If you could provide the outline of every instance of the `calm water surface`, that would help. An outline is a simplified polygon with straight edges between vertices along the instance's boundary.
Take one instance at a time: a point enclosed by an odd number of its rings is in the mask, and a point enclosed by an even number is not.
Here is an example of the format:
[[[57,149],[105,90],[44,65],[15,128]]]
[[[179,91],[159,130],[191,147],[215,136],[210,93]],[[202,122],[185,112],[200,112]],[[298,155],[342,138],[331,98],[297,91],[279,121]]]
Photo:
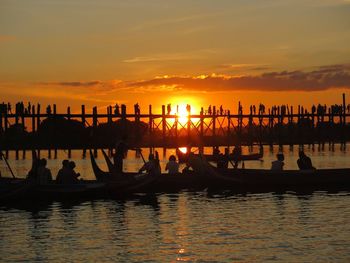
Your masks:
[[[58,202],[24,203],[8,206],[0,205],[0,262],[7,262],[137,262],[174,262],[178,261],[197,262],[264,262],[268,261],[285,262],[350,262],[350,192],[331,193],[321,192],[298,194],[292,192],[237,195],[229,192],[211,193],[205,192],[184,192],[169,194],[141,195],[125,200],[102,200],[64,203]],[[305,148],[306,152],[311,156],[316,167],[350,167],[349,150],[341,150],[337,144],[334,151],[321,151]],[[81,151],[74,151],[72,155],[77,164],[77,170],[81,172],[85,179],[94,179],[88,159],[81,159]],[[247,162],[246,167],[269,168],[278,148],[271,151],[266,147],[263,162]],[[14,160],[14,154],[10,153],[10,163],[17,175],[25,175],[30,166],[30,160]],[[297,148],[284,147],[286,168],[296,169]],[[137,170],[143,161],[130,152],[126,161],[126,170]],[[57,160],[52,159],[47,162],[54,175],[59,168],[61,160],[68,157],[65,152],[61,150]],[[0,168],[4,177],[10,175],[3,162],[0,162]],[[167,149],[162,165],[173,151]],[[106,166],[100,155],[99,162],[102,168]],[[42,157],[47,157],[46,153],[42,151]],[[142,154],[147,155],[147,149]],[[163,152],[159,149],[162,157]]]

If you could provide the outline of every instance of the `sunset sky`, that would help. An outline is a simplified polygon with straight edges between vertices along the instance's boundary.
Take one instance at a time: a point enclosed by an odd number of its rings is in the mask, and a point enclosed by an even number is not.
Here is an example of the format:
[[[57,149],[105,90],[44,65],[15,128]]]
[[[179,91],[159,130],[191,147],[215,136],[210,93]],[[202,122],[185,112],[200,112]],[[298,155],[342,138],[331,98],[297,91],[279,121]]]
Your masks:
[[[129,0],[125,1],[111,0],[0,0],[0,88],[2,101],[20,101],[46,104],[55,102],[62,111],[68,104],[77,111],[83,103],[89,108],[95,105],[102,108],[109,104],[126,103],[130,112],[134,103],[139,102],[142,111],[147,110],[149,104],[153,104],[155,111],[159,111],[162,104],[173,103],[171,105],[191,103],[197,111],[200,106],[221,105],[235,111],[239,100],[247,107],[252,103],[302,105],[309,106],[314,103],[341,103],[341,94],[345,92],[350,103],[350,0],[175,0]]]

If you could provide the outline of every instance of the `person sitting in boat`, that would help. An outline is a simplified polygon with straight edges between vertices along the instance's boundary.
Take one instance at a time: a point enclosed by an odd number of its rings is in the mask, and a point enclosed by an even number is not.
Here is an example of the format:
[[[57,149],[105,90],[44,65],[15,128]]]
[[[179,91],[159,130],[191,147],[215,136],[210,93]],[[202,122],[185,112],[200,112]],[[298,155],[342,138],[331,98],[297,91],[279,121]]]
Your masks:
[[[234,163],[234,168],[236,169],[238,167],[238,163],[241,155],[241,147],[237,145],[236,145],[233,150],[232,153],[232,159]]]
[[[66,181],[66,177],[69,177],[70,171],[71,173],[69,166],[69,161],[65,159],[65,160],[62,161],[62,167],[59,171],[56,177],[56,183],[61,184],[65,181]]]
[[[27,179],[32,180],[34,180],[35,181],[38,175],[38,169],[40,165],[40,161],[42,160],[35,158],[33,161],[32,167],[30,171],[29,171],[27,175]]]
[[[176,157],[173,155],[172,154],[169,158],[169,162],[166,165],[165,169],[170,175],[174,175],[179,173],[179,164],[176,160]]]
[[[157,174],[161,174],[161,170],[160,163],[159,155],[158,151],[155,151],[155,162],[156,172]]]
[[[278,171],[282,171],[284,166],[284,155],[282,153],[278,153],[276,156],[277,158],[278,159],[272,162],[271,170]]]
[[[306,170],[315,169],[312,164],[311,158],[307,156],[304,152],[305,151],[299,151],[299,159],[297,161],[298,166],[300,170]]]
[[[114,161],[114,165],[118,173],[122,173],[123,169],[123,160],[128,150],[128,146],[125,141],[126,141],[127,137],[125,136],[123,136],[121,140],[117,143],[115,148],[115,152],[113,156]]]
[[[68,160],[64,160],[62,163],[63,167],[60,169],[56,178],[56,182],[60,184],[74,184],[79,182],[78,176],[79,178],[80,174],[75,172],[74,170],[75,166],[75,162],[71,161],[70,163]]]
[[[74,161],[70,161],[69,163],[69,167],[71,171],[71,176],[74,182],[75,182],[79,181],[80,173],[78,173],[73,169],[77,166],[76,165]]]
[[[50,169],[49,169],[46,167],[47,163],[46,159],[44,158],[40,160],[38,169],[37,170],[37,183],[41,185],[44,184],[48,184],[52,182],[52,177]]]
[[[217,157],[220,155],[220,151],[218,146],[215,146],[213,150],[213,155]]]
[[[153,175],[159,174],[159,172],[160,172],[156,162],[154,154],[150,153],[152,154],[149,154],[149,158],[148,162],[147,162],[139,169],[139,173],[143,173],[141,172],[146,171],[148,174]]]

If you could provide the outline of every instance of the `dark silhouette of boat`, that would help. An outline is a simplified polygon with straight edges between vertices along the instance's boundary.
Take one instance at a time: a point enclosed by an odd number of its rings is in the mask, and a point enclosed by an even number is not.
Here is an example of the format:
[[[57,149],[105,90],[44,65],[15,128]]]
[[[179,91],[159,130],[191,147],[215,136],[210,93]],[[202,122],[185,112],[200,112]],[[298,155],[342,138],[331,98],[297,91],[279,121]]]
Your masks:
[[[97,181],[105,182],[110,190],[116,193],[119,191],[120,194],[124,193],[145,192],[171,192],[186,189],[204,189],[207,184],[204,177],[199,177],[193,170],[186,170],[181,173],[171,175],[164,173],[158,175],[140,174],[136,172],[124,172],[120,174],[116,172],[111,161],[103,149],[102,150],[103,155],[109,169],[108,172],[102,170],[98,165],[91,151],[90,152],[91,164]]]
[[[122,195],[129,194],[147,189],[154,181],[156,181],[159,175],[155,175],[135,173],[117,173],[112,162],[108,157],[106,153],[102,150],[103,155],[107,164],[109,171],[107,172],[104,171],[98,166],[96,161],[91,150],[90,151],[90,157],[93,170],[95,176],[98,182],[105,182],[105,188],[110,194],[115,195]]]
[[[6,178],[2,177],[0,180],[0,202],[8,201],[29,200],[33,199],[44,200],[66,200],[82,198],[94,198],[102,196],[105,186],[104,182],[99,182],[95,180],[80,180],[79,182],[72,184],[57,184],[55,180],[47,184],[39,184],[34,178]],[[38,159],[35,151],[32,151],[32,168],[30,173],[35,173],[35,167]]]
[[[225,158],[229,161],[239,161],[237,162],[244,161],[248,161],[261,160],[263,157],[263,148],[264,147],[260,146],[259,151],[259,153],[243,154],[241,154],[236,156],[232,153],[228,155],[228,157],[218,154],[196,154],[194,155],[199,156],[200,155],[205,157],[207,161],[214,162],[218,161],[221,158]],[[187,162],[189,157],[190,152],[188,151],[185,153],[178,149],[176,149],[176,153],[180,162],[183,163]]]
[[[27,196],[32,186],[23,179],[13,178],[9,178],[1,177],[0,180],[0,201],[4,201],[15,200],[19,198]]]
[[[256,191],[265,190],[281,190],[296,189],[311,190],[320,189],[324,190],[331,189],[350,189],[350,168],[330,169],[291,170],[287,170],[277,171],[265,169],[236,169],[232,168],[224,169],[219,169],[215,167],[206,160],[204,156],[191,156],[190,163],[194,170],[201,175],[211,179],[211,183],[210,187],[229,188],[241,190],[252,190]]]
[[[0,201],[4,202],[5,201],[32,200],[30,199],[45,200],[66,200],[82,198],[97,198],[103,195],[105,186],[105,184],[94,180],[89,180],[81,181],[75,184],[56,184],[54,180],[51,184],[38,184],[30,180],[22,178],[1,178],[0,183]]]

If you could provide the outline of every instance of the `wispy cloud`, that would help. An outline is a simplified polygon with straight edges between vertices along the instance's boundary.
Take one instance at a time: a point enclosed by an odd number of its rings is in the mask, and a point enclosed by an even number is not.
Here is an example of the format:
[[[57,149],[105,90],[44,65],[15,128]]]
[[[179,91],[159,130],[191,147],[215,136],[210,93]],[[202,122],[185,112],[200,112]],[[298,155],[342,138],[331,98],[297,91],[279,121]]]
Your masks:
[[[123,60],[124,63],[135,63],[152,62],[169,61],[190,60],[202,59],[208,56],[208,54],[212,54],[216,52],[215,50],[209,49],[202,49],[204,50],[199,50],[191,52],[176,53],[172,53],[166,54],[167,53],[160,54],[156,54],[148,56],[139,56]]]
[[[218,69],[237,71],[246,70],[259,71],[266,70],[270,69],[270,66],[266,64],[248,64],[242,63],[244,64],[225,64],[219,65]]]

